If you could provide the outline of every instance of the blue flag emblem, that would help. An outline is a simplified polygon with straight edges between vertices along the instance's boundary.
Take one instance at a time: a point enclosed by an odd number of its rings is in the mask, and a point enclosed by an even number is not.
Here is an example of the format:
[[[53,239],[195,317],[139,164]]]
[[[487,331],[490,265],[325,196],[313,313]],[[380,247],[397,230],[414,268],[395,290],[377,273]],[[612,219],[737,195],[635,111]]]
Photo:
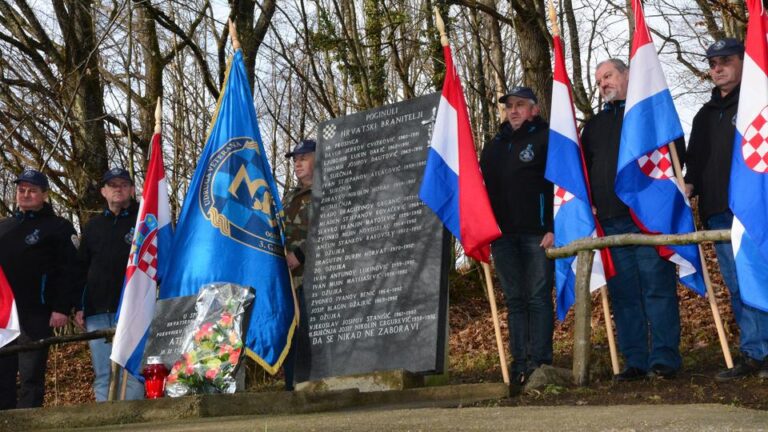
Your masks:
[[[258,170],[262,156],[257,142],[247,138],[236,138],[229,141],[212,156],[204,176],[200,193],[201,210],[215,228],[219,229],[221,234],[247,246],[272,254],[283,255],[283,244],[277,225],[277,211],[274,198],[263,173]]]

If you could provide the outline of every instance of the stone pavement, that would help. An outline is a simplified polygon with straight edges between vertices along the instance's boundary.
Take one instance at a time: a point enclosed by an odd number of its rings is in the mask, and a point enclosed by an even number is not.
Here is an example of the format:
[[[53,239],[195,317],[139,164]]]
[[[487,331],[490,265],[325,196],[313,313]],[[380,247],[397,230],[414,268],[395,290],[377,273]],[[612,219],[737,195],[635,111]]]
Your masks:
[[[363,432],[390,431],[647,431],[665,430],[686,431],[768,431],[768,412],[718,405],[547,406],[531,407],[499,407],[499,401],[509,396],[509,388],[501,382],[427,387],[394,391],[364,392],[353,390],[318,392],[283,392],[237,393],[233,395],[206,395],[152,400],[94,403],[76,406],[0,411],[0,432],[30,430],[207,431],[223,432],[238,431],[359,431]]]
[[[105,428],[92,428],[78,430],[157,431],[224,431],[228,432],[243,431],[285,432],[312,431],[359,431],[363,432],[392,431],[592,431],[756,431],[768,430],[768,412],[751,410],[721,405],[634,405],[605,407],[585,406],[536,407],[444,408],[405,409],[393,410],[364,410],[313,414],[291,415],[244,416],[191,420],[157,424],[137,424]]]

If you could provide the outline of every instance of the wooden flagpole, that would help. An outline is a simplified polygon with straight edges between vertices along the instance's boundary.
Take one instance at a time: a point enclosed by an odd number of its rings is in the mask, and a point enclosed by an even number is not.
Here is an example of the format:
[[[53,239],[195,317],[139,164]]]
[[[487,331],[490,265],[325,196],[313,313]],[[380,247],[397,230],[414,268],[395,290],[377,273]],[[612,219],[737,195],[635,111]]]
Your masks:
[[[497,345],[502,373],[503,380],[505,384],[510,384],[509,375],[505,352],[504,352],[496,303],[492,283],[490,268],[489,264],[483,262],[482,265],[484,272],[488,297],[491,309]],[[436,23],[441,39],[441,44],[444,48],[449,45],[449,41],[445,31],[445,26],[438,8],[434,7]],[[451,73],[450,70],[445,73]]]
[[[497,306],[494,293],[489,263],[482,262],[482,266],[484,271],[488,297],[491,309],[497,347],[499,355],[503,381],[506,385],[510,383],[508,367],[501,334],[499,318],[498,317]]]
[[[707,295],[709,303],[715,323],[726,364],[729,369],[733,368],[733,362],[727,339],[713,290],[709,273],[701,244],[697,244],[699,253],[703,276],[705,282]],[[682,174],[681,166],[674,143],[669,143],[668,147],[673,164],[675,174],[681,193],[685,194],[685,183]],[[694,224],[694,230],[696,229]]]
[[[238,37],[235,23],[230,19],[228,20],[229,32],[233,48],[235,51],[241,48],[241,45]]]
[[[618,375],[620,371],[618,356],[612,322],[609,303],[608,299],[607,286],[603,286],[600,290],[607,337],[613,373],[614,375]]]

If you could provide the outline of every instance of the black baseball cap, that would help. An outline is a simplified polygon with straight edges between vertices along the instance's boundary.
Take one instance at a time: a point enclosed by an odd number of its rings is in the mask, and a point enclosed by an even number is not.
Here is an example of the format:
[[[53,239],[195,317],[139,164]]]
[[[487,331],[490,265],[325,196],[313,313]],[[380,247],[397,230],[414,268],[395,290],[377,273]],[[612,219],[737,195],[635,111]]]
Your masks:
[[[499,98],[499,103],[505,103],[509,97],[517,97],[531,100],[535,103],[538,103],[538,100],[531,88],[522,86],[518,86],[511,89],[510,92]]]
[[[743,54],[745,50],[743,43],[737,39],[733,38],[724,38],[713,43],[706,51],[706,58],[708,58],[738,54]]]
[[[25,169],[17,178],[14,182],[16,184],[23,182],[29,183],[41,187],[45,192],[49,187],[49,183],[47,178],[42,172],[32,169]]]
[[[129,172],[123,168],[115,167],[105,172],[102,179],[102,184],[105,184],[111,180],[117,178],[126,180],[133,184],[133,181],[131,177]]]
[[[316,148],[316,144],[315,140],[311,139],[304,139],[295,145],[292,151],[285,154],[285,157],[288,158],[294,157],[296,155],[310,153],[315,152]]]

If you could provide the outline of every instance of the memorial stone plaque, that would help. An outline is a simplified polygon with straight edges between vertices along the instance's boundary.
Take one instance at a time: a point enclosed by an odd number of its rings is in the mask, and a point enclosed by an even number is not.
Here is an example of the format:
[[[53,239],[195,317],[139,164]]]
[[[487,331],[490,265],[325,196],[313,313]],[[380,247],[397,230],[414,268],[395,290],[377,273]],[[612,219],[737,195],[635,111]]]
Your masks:
[[[148,339],[144,352],[144,357],[142,361],[142,365],[146,364],[146,358],[150,356],[160,356],[164,364],[170,369],[173,364],[180,359],[183,340],[188,328],[192,326],[196,317],[196,305],[197,295],[191,295],[160,300],[156,302]]]
[[[447,303],[448,238],[439,219],[417,198],[440,94],[426,96],[329,121],[319,125],[312,199],[312,213],[303,294],[305,312],[296,375],[298,381],[386,370],[402,369],[415,373],[441,373],[444,365]]]

